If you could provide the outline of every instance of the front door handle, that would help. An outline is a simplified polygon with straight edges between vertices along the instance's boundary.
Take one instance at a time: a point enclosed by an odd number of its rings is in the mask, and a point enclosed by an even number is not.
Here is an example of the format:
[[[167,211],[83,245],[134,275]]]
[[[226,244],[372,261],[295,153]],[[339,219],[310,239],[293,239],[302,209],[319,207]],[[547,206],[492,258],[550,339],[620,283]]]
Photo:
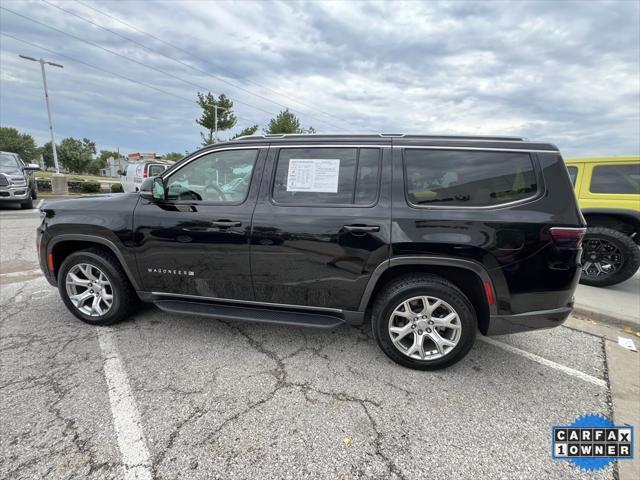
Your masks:
[[[355,224],[353,225],[347,225],[343,226],[343,229],[351,233],[359,233],[376,232],[380,231],[380,226],[376,225],[363,225]]]
[[[239,227],[243,224],[239,221],[221,220],[217,220],[210,223],[214,226],[221,228]]]

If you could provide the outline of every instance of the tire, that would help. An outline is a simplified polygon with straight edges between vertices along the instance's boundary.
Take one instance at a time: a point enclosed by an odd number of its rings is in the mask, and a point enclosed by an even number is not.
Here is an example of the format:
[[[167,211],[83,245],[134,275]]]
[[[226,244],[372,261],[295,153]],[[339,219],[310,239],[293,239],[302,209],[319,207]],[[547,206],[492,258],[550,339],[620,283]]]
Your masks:
[[[31,196],[32,200],[37,200],[38,196],[37,191],[37,189],[32,187],[31,192]]]
[[[582,270],[580,283],[587,285],[601,287],[613,285],[623,282],[633,276],[640,266],[640,248],[632,238],[619,231],[603,227],[588,227],[583,241]],[[597,264],[602,268],[614,264],[615,270],[610,273],[597,273]],[[596,264],[590,260],[599,260]],[[611,261],[620,260],[617,264]]]
[[[132,313],[138,302],[137,296],[119,262],[113,254],[104,250],[96,248],[74,252],[65,259],[60,268],[57,279],[58,288],[63,301],[71,313],[84,322],[93,325],[110,325],[125,319]],[[77,294],[85,293],[89,288],[85,286],[75,286],[67,284],[67,280],[72,281],[72,276],[67,277],[71,271],[80,281],[90,280],[91,276],[86,275],[87,265],[92,267],[93,278],[100,278],[97,272],[102,273],[110,286],[102,285],[97,286],[104,294],[105,299],[110,292],[112,298],[111,305],[107,308],[106,300],[99,301],[96,311],[92,308],[88,314],[85,307],[89,308],[89,303],[94,303],[91,298],[79,306],[74,305],[70,297],[75,287]],[[98,309],[105,312],[98,315]],[[97,285],[98,281],[92,284]],[[85,308],[84,312],[80,307]]]
[[[33,200],[31,197],[21,202],[21,209],[33,209]]]
[[[449,366],[461,360],[469,351],[474,344],[477,328],[477,320],[475,310],[468,298],[452,283],[440,277],[422,274],[413,274],[400,277],[383,288],[376,297],[372,311],[372,328],[374,337],[382,350],[392,361],[409,368],[420,370],[438,370]],[[457,314],[457,323],[460,328],[456,338],[456,329],[439,328],[438,338],[448,337],[458,342],[453,346],[447,346],[448,350],[443,353],[436,352],[431,358],[422,355],[428,349],[433,353],[437,343],[431,339],[438,332],[427,322],[443,319],[451,313]],[[430,307],[436,304],[435,300],[440,300],[442,305],[426,315],[426,319],[418,317],[417,322],[411,322],[396,313],[406,300],[410,300],[411,316],[424,307],[424,300],[417,300],[416,297],[430,297]],[[389,328],[412,328],[406,336],[397,335],[395,344]],[[407,353],[412,347],[420,343],[415,340],[422,331],[422,348],[411,356]],[[408,343],[406,348],[402,345],[406,338]],[[407,322],[400,327],[398,322]]]

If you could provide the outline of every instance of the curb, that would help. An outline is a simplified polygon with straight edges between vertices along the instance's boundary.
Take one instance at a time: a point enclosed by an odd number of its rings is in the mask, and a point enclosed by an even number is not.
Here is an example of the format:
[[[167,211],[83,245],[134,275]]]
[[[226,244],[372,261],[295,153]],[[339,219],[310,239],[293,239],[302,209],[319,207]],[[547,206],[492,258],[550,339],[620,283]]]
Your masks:
[[[574,305],[573,313],[590,319],[602,323],[621,328],[630,328],[635,331],[640,331],[640,326],[639,322],[627,317],[627,318],[593,310],[580,305]]]

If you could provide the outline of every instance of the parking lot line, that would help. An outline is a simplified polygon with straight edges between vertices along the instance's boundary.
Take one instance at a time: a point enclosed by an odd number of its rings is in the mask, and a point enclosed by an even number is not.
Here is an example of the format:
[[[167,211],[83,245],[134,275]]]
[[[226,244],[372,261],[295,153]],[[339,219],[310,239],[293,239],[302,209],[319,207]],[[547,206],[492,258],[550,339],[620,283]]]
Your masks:
[[[552,361],[537,355],[501,342],[500,342],[488,337],[477,337],[482,341],[491,345],[502,349],[521,356],[543,365],[560,371],[568,375],[573,376],[582,380],[607,389],[606,381],[566,366]]]
[[[130,388],[129,382],[116,346],[114,335],[109,327],[98,327],[98,340],[104,359],[104,371],[107,384],[112,414],[118,445],[122,458],[125,480],[149,480],[153,478],[149,453],[141,426],[140,415]]]

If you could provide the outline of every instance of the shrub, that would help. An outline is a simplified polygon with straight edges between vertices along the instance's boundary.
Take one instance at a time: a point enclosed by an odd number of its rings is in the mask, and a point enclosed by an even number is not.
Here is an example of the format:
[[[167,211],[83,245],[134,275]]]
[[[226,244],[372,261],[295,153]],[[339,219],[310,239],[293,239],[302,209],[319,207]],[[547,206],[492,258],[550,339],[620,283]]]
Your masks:
[[[96,181],[87,181],[83,182],[80,183],[82,183],[81,188],[82,192],[87,193],[96,193],[100,192],[100,183]]]
[[[112,185],[111,183],[110,189],[112,193],[117,193],[124,192],[123,188],[121,183],[113,183]]]
[[[36,178],[36,184],[39,191],[51,191],[52,189],[52,184],[50,179],[44,178]]]
[[[85,191],[83,187],[84,182],[81,180],[77,180],[67,179],[67,184],[69,192],[78,193],[83,192]]]

